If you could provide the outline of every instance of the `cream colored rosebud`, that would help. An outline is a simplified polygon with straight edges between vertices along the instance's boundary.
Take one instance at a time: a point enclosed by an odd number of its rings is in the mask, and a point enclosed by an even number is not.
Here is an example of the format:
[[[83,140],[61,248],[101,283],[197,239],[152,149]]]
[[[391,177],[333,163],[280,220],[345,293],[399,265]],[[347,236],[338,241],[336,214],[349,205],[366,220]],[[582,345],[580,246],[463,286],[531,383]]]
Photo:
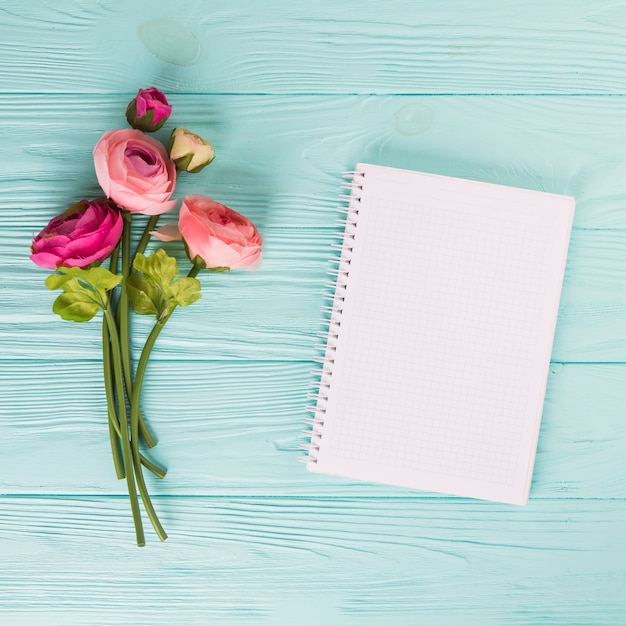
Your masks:
[[[210,143],[198,135],[182,127],[178,127],[173,130],[168,145],[168,151],[171,159],[179,170],[194,173],[198,172],[213,161],[214,157],[214,148]]]

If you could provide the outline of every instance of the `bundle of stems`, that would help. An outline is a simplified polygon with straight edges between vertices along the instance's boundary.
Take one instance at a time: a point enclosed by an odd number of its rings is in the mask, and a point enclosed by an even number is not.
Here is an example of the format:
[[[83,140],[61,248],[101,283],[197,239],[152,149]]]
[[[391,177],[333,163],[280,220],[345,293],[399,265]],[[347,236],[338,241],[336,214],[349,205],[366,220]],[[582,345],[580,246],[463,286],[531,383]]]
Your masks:
[[[130,311],[127,284],[133,268],[133,261],[137,254],[143,254],[159,216],[150,217],[134,252],[131,255],[131,238],[132,214],[123,210],[124,223],[121,240],[110,259],[110,272],[117,274],[121,264],[121,282],[117,299],[113,290],[108,295],[108,302],[103,308],[102,342],[103,352],[104,382],[107,402],[108,422],[112,454],[117,478],[126,480],[138,546],[145,546],[145,538],[141,516],[138,493],[157,536],[163,541],[168,538],[157,515],[148,492],[143,473],[143,467],[159,479],[165,478],[166,470],[140,452],[140,442],[153,449],[157,442],[140,411],[141,392],[147,365],[156,340],[173,310],[158,318],[147,338],[134,372],[130,346]],[[187,276],[195,277],[201,268],[194,264]]]

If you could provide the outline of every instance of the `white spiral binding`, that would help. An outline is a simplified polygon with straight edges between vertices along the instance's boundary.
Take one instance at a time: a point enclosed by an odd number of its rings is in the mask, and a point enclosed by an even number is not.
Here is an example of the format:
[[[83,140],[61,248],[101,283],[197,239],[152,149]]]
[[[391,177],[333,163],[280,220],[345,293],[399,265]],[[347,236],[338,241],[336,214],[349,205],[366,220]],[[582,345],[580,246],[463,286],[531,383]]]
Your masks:
[[[349,195],[344,194],[340,196],[341,205],[338,209],[347,215],[337,223],[344,229],[338,235],[343,241],[332,246],[337,253],[336,257],[331,259],[331,267],[327,273],[334,278],[328,282],[329,293],[327,299],[332,302],[322,308],[323,316],[322,325],[327,328],[318,335],[325,340],[317,348],[324,354],[314,359],[320,365],[311,372],[316,379],[311,383],[316,390],[307,396],[315,402],[306,408],[313,416],[304,421],[309,427],[302,432],[309,440],[299,446],[308,453],[300,459],[308,463],[317,463],[317,458],[323,434],[328,396],[332,381],[334,359],[345,298],[356,231],[365,173],[358,171],[343,174],[349,181],[342,184],[342,188],[350,191]]]

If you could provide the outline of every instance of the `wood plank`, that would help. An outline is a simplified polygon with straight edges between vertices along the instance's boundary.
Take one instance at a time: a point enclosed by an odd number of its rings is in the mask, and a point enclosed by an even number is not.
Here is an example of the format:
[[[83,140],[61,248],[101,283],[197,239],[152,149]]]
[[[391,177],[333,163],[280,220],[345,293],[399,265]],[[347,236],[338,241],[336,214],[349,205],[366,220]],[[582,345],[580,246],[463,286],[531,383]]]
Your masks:
[[[463,501],[431,501],[389,498],[364,500],[354,499],[165,498],[156,502],[171,537],[164,545],[151,540],[145,549],[134,548],[130,515],[123,499],[90,497],[10,498],[0,498],[2,566],[0,573],[0,610],[11,624],[29,624],[44,620],[47,625],[205,623],[222,620],[232,624],[282,624],[401,625],[421,623],[439,625],[553,624],[612,626],[620,622],[626,610],[626,597],[623,593],[626,511],[623,501],[550,500],[533,503],[525,509]]]
[[[621,231],[598,232],[596,228],[625,228],[626,162],[622,157],[623,98],[396,98],[222,97],[180,96],[176,103],[176,114],[217,136],[218,162],[198,177],[182,180],[180,195],[206,185],[207,192],[253,217],[266,237],[266,263],[261,273],[213,277],[210,290],[219,290],[221,315],[232,321],[232,326],[206,329],[207,317],[215,308],[210,295],[194,307],[196,313],[180,312],[191,326],[173,322],[161,339],[156,358],[194,358],[310,359],[318,318],[341,172],[359,159],[564,193],[574,193],[579,202],[553,358],[559,361],[626,361],[626,345],[622,332],[623,300],[624,240]],[[58,359],[97,358],[100,336],[97,327],[61,324],[48,313],[52,295],[40,286],[44,275],[25,258],[32,233],[76,197],[98,195],[89,154],[102,129],[118,125],[125,98],[118,95],[85,100],[76,96],[52,96],[43,103],[27,97],[0,96],[0,113],[6,125],[5,146],[13,156],[0,173],[0,244],[3,250],[0,330],[5,358],[40,358],[40,347],[45,341]],[[391,125],[405,106],[426,107],[436,115],[427,133],[404,135]]]
[[[354,495],[371,496],[403,494],[422,498],[431,494],[357,482],[310,473],[299,460],[309,387],[311,363],[249,362],[188,363],[156,362],[149,367],[142,406],[160,442],[151,455],[170,470],[164,481],[150,480],[152,494],[239,495]],[[125,483],[115,480],[109,447],[99,364],[92,362],[59,363],[22,361],[3,364],[3,384],[0,388],[0,494],[55,494],[125,494]],[[623,453],[626,443],[626,366],[568,365],[553,364],[549,378],[531,498],[626,498],[626,464]]]
[[[215,143],[216,161],[196,176],[180,176],[176,197],[201,191],[247,215],[261,227],[332,227],[341,174],[363,161],[576,196],[576,228],[626,228],[626,162],[623,157],[626,111],[626,98],[576,97],[332,97],[208,96],[172,95],[174,110],[170,123],[157,136],[165,141],[174,125],[186,125]],[[22,228],[29,235],[78,198],[100,196],[92,164],[92,148],[105,130],[126,126],[123,114],[129,95],[49,95],[44,99],[0,94],[0,117],[3,121],[3,148],[8,156],[0,173],[0,214],[3,227]]]
[[[177,311],[159,338],[152,359],[202,361],[244,359],[278,361],[311,361],[316,354],[315,348],[324,298],[334,229],[299,229],[267,227],[265,231],[265,265],[257,272],[240,271],[223,274],[201,274],[204,297],[190,309]],[[575,229],[572,236],[552,357],[556,362],[626,362],[626,342],[622,324],[626,313],[626,230]],[[0,291],[0,339],[3,349],[0,359],[52,359],[56,362],[99,359],[101,350],[100,324],[97,320],[84,324],[66,323],[50,311],[55,295],[43,286],[47,271],[34,266],[27,257],[30,236],[28,219],[18,228],[0,229],[3,281]],[[139,353],[153,320],[134,316],[134,352]],[[178,249],[177,255],[184,272],[189,265]],[[329,209],[329,222],[336,217],[335,211]]]
[[[0,621],[19,626],[206,624],[490,626],[549,623],[577,626],[621,624],[625,616],[626,344],[624,333],[626,258],[625,64],[626,4],[581,0],[563,3],[417,2],[413,0],[267,3],[171,0],[167,3],[66,0],[32,2],[0,2],[0,107],[5,158],[0,173],[0,495]],[[522,508],[352,482],[308,473],[297,459],[340,174],[359,160],[575,195],[579,204],[556,336],[530,504]],[[180,311],[161,338],[148,374],[144,408],[161,441],[154,456],[170,468],[166,479],[149,484],[170,539],[161,545],[150,532],[147,549],[135,549],[127,496],[113,474],[103,413],[98,324],[72,325],[53,317],[42,273],[27,260],[29,237],[71,201],[97,195],[90,150],[103,130],[124,125],[123,110],[139,81],[167,89],[176,108],[172,124],[188,125],[216,143],[217,161],[200,176],[180,180],[179,197],[198,188],[255,219],[266,238],[264,269],[204,278],[205,298],[190,311]],[[147,330],[146,320],[136,320],[137,343]]]
[[[623,3],[604,4],[591,0],[571,0],[564,11],[562,4],[532,0],[504,5],[496,0],[473,3],[470,10],[463,0],[439,3],[398,0],[383,5],[373,0],[350,0],[338,3],[327,0],[264,4],[244,0],[195,2],[173,0],[157,7],[150,0],[137,0],[128,6],[109,0],[92,3],[57,0],[53,3],[12,0],[0,8],[0,81],[4,91],[36,93],[96,93],[135,90],[137,77],[175,91],[187,93],[468,93],[624,93],[626,71],[621,56],[626,17]]]
[[[326,274],[331,253],[332,230],[302,231],[267,229],[265,233],[265,261],[262,269],[255,272],[243,270],[226,273],[202,273],[203,298],[191,308],[177,311],[159,338],[154,358],[171,360],[188,359],[200,360],[227,359],[310,360],[320,339],[315,336],[320,327],[321,309],[327,289],[323,283],[331,278]],[[80,359],[101,359],[101,317],[84,324],[63,321],[50,310],[57,293],[49,292],[43,283],[49,271],[35,267],[27,258],[28,249],[22,233],[14,239],[9,235],[0,245],[15,262],[13,266],[5,269],[6,281],[0,293],[0,341],[3,347],[2,358],[52,358],[57,361]],[[154,322],[154,318],[133,316],[134,349],[138,356]],[[167,249],[178,254],[180,268],[185,274],[190,266],[180,246],[168,245]]]

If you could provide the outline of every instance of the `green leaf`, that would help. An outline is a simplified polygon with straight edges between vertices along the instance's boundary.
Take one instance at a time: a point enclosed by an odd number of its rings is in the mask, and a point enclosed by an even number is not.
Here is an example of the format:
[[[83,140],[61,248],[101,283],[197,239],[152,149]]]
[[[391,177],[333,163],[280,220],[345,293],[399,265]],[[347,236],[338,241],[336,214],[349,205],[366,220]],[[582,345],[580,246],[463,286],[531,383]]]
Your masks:
[[[105,268],[99,267],[94,267],[88,270],[88,282],[94,286],[98,290],[108,291],[114,289],[122,280],[122,275],[115,275]]]
[[[167,303],[162,293],[154,283],[154,281],[140,274],[134,273],[129,276],[127,280],[127,292],[130,304],[134,311],[139,314],[160,316],[163,310],[167,307]]]
[[[71,280],[73,280],[71,276],[60,274],[51,274],[46,278],[45,283],[49,290],[55,290],[60,288],[66,283]]]
[[[53,312],[57,314],[63,319],[78,322],[90,321],[96,314],[101,307],[89,295],[78,292],[76,293],[64,293],[57,297],[52,308]]]
[[[136,270],[154,279],[157,284],[165,285],[169,285],[179,272],[176,259],[170,256],[161,248],[147,257],[142,254],[137,255],[133,265]]]
[[[74,278],[93,287],[96,290],[100,292],[111,290],[121,282],[122,276],[114,274],[105,268],[101,267],[94,267],[87,269],[73,267],[69,268],[59,268],[61,272],[66,275]]]
[[[72,267],[70,268],[59,268],[60,274],[53,274],[47,277],[46,285],[50,290],[61,289],[65,292],[57,298],[53,305],[53,312],[59,315],[64,319],[79,322],[87,321],[93,318],[99,309],[104,309],[108,303],[107,292],[120,283],[122,277],[114,274],[104,268],[98,267],[87,269]]]
[[[136,255],[133,265],[135,272],[127,280],[127,286],[130,304],[136,312],[142,314],[154,314],[159,322],[169,316],[176,306],[188,306],[199,299],[201,286],[197,279],[189,277],[175,278],[178,274],[178,266],[175,258],[169,256],[162,248],[147,257],[141,253]]]
[[[149,269],[148,258],[142,253],[137,253],[134,259],[133,264],[133,268],[137,271],[147,274],[149,273]]]
[[[201,284],[196,278],[186,277],[180,277],[171,286],[172,297],[178,306],[184,307],[189,305],[201,298],[201,294],[197,292],[201,291]]]

